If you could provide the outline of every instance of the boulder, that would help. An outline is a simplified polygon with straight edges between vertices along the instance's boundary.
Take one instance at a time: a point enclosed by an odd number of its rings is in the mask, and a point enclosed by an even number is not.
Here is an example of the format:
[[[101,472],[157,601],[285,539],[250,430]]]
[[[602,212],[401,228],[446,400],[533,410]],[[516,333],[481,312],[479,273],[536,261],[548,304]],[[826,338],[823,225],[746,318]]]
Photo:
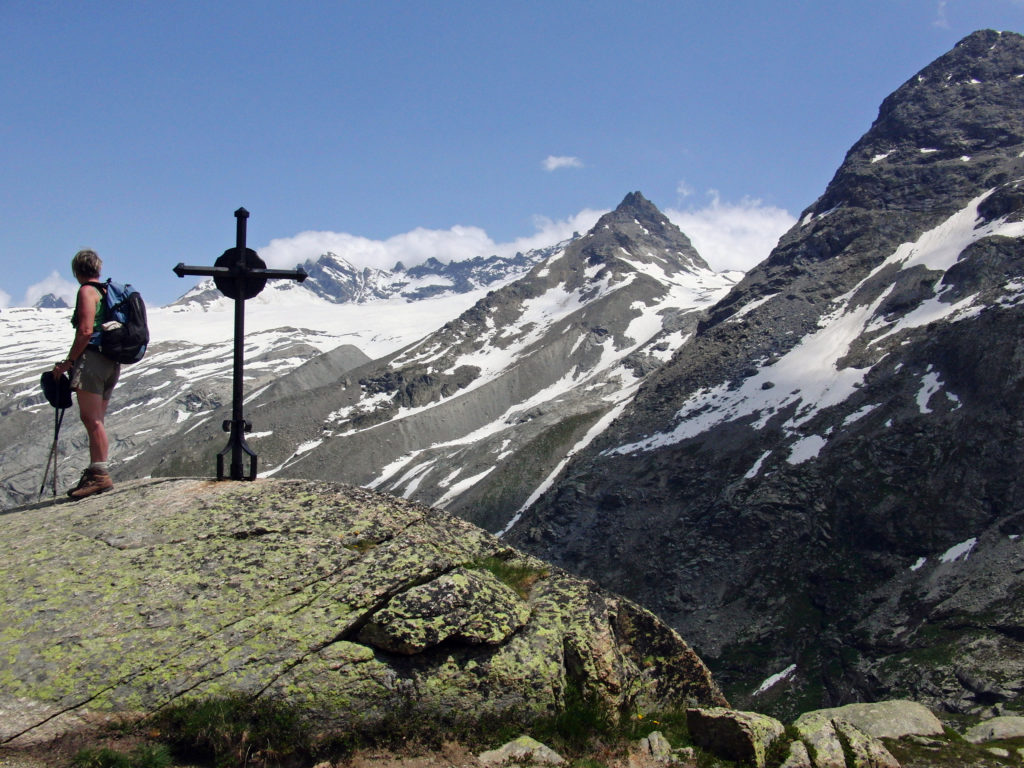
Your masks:
[[[565,762],[564,758],[552,749],[530,737],[523,735],[497,749],[485,752],[478,756],[479,763],[487,767],[495,767],[509,764],[524,765],[559,765]]]
[[[798,737],[807,747],[814,768],[847,768],[845,755],[841,741],[831,718],[825,715],[814,713],[807,713],[796,720],[794,724]]]
[[[85,500],[40,503],[0,514],[0,551],[4,551],[4,577],[0,584],[0,683],[0,744],[77,727],[89,713],[150,712],[174,703],[236,695],[282,700],[318,729],[375,728],[399,718],[453,722],[496,717],[525,721],[560,711],[568,696],[580,696],[609,711],[659,711],[697,702],[709,706],[726,703],[703,663],[677,634],[644,608],[510,548],[475,526],[432,508],[363,489],[327,482],[272,480],[237,483],[192,479],[137,480]]]
[[[461,567],[426,584],[416,586],[393,598],[386,607],[376,613],[359,634],[360,641],[388,651],[409,655],[419,653],[448,640],[458,639],[469,644],[499,645],[528,622],[531,608],[513,590],[488,571],[474,570]]]
[[[847,761],[848,768],[900,768],[900,764],[895,758],[878,739],[868,734],[849,722],[839,719],[834,719],[833,724],[848,756]]]
[[[631,744],[624,763],[619,763],[626,768],[665,768],[665,766],[674,766],[678,768],[688,768],[697,764],[693,748],[674,749],[660,731],[654,731],[647,736]]]
[[[900,764],[879,739],[867,733],[848,721],[832,717],[820,711],[806,713],[797,719],[793,725],[799,740],[806,745],[813,768],[900,768]]]
[[[997,740],[1024,737],[1024,716],[999,716],[982,722],[969,729],[964,735],[965,739],[973,743],[980,743]]]
[[[631,744],[625,759],[612,762],[613,768],[665,768],[669,766],[673,768],[696,768],[698,764],[696,750],[692,746],[673,748],[660,731],[655,731],[647,736]]]
[[[897,739],[912,735],[921,736],[943,735],[944,731],[941,722],[928,708],[917,702],[902,700],[894,700],[874,703],[857,703],[834,708],[815,710],[816,713],[832,719],[841,719],[853,724],[866,733],[877,738],[888,738]]]
[[[673,758],[673,751],[671,745],[660,731],[654,731],[639,741],[638,746],[639,752],[655,762],[671,762]]]
[[[687,724],[691,737],[696,745],[722,758],[735,761],[745,761],[759,768],[763,768],[768,750],[775,741],[784,735],[785,728],[778,720],[758,713],[737,711],[721,707],[708,708],[687,708]]]
[[[802,742],[797,740],[790,743],[788,752],[785,759],[778,768],[814,768],[812,763],[806,745]]]

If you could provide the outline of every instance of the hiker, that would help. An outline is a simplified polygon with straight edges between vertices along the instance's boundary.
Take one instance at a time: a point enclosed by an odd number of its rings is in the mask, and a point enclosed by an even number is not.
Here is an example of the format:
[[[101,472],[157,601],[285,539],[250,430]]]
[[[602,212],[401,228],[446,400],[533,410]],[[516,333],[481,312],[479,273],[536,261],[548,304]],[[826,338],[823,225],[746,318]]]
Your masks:
[[[99,281],[103,262],[93,250],[80,250],[71,261],[72,271],[79,284],[72,324],[77,332],[67,358],[54,366],[53,374],[56,379],[71,370],[71,388],[76,392],[81,420],[88,434],[90,465],[84,470],[78,485],[68,491],[68,496],[78,499],[111,489],[114,485],[108,470],[108,439],[103,423],[111,395],[119,377],[120,365],[100,353],[97,348],[100,326],[104,320],[105,302],[104,292],[93,284]]]

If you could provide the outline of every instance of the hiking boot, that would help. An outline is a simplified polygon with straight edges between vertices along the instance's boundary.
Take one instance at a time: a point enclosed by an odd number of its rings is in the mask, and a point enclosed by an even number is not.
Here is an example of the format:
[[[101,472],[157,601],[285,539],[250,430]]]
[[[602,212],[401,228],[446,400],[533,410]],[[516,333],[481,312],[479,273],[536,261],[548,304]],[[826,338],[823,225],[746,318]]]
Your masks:
[[[113,482],[108,472],[87,468],[83,473],[77,486],[68,491],[67,495],[73,499],[80,499],[91,495],[109,490],[113,487]]]

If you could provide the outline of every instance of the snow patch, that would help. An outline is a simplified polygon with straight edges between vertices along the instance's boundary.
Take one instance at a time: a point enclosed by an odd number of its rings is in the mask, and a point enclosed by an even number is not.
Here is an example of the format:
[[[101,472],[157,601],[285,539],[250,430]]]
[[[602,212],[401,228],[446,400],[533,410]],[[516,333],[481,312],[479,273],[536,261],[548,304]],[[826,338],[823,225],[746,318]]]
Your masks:
[[[816,435],[810,435],[799,440],[793,445],[787,458],[787,464],[796,465],[817,457],[824,446],[827,442],[826,438]]]
[[[790,677],[795,672],[797,668],[796,664],[792,664],[780,672],[768,677],[752,695],[758,695],[768,690],[778,683]]]
[[[478,474],[460,481],[452,486],[444,495],[432,505],[443,509],[455,498],[471,488],[481,480],[495,470],[497,466],[492,466]]]
[[[952,547],[939,557],[942,563],[950,563],[961,559],[965,560],[967,559],[977,543],[977,538],[973,537]]]
[[[771,455],[771,450],[764,452],[757,460],[748,472],[744,475],[744,479],[751,479],[755,477],[759,474],[764,461]]]

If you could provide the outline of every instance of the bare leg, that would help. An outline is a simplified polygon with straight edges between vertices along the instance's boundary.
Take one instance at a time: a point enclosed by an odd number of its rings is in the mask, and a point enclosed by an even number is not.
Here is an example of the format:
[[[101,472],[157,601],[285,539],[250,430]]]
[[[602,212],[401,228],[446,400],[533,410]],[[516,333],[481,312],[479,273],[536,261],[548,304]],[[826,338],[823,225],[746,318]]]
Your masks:
[[[87,432],[89,442],[90,462],[107,462],[109,447],[104,422],[106,412],[109,401],[104,400],[101,395],[83,391],[77,389],[77,394],[81,420]]]

